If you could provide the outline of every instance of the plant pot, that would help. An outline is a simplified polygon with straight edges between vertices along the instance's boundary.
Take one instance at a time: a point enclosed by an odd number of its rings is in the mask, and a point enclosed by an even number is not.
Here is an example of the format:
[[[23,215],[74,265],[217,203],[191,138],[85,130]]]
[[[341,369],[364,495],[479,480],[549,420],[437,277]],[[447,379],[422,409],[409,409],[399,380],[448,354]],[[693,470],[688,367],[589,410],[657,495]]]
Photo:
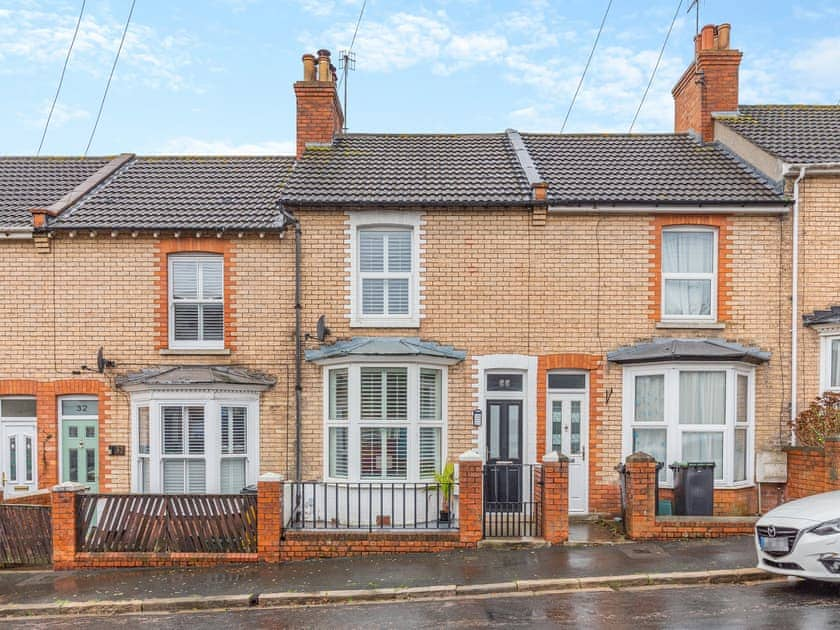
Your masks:
[[[449,522],[450,518],[450,513],[448,510],[444,511],[445,510],[440,510],[439,515],[439,521],[442,522]]]

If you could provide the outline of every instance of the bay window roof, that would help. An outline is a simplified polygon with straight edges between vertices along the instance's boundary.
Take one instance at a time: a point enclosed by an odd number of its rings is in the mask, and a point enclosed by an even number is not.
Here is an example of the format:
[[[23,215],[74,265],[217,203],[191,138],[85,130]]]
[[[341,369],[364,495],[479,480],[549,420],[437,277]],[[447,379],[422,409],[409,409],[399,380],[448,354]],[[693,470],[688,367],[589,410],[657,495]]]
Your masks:
[[[812,313],[806,314],[803,315],[803,324],[806,326],[817,326],[827,324],[836,324],[840,323],[840,306],[834,305],[827,310],[817,310]]]
[[[349,340],[339,341],[333,344],[321,346],[320,348],[306,351],[306,359],[316,363],[330,359],[347,358],[354,359],[391,357],[395,359],[412,357],[437,359],[449,364],[460,362],[466,358],[466,352],[459,350],[430,341],[425,341],[415,337],[355,337]]]
[[[658,338],[648,342],[642,342],[615,350],[607,354],[607,359],[612,362],[622,364],[679,361],[739,361],[756,364],[767,362],[770,358],[770,353],[754,347],[748,347],[737,343],[711,338],[682,339],[666,338]]]
[[[155,386],[199,386],[234,385],[255,386],[265,388],[273,386],[276,380],[272,377],[262,373],[239,367],[224,365],[201,365],[197,366],[176,365],[160,367],[148,368],[118,378],[117,383],[121,387],[138,385]]]

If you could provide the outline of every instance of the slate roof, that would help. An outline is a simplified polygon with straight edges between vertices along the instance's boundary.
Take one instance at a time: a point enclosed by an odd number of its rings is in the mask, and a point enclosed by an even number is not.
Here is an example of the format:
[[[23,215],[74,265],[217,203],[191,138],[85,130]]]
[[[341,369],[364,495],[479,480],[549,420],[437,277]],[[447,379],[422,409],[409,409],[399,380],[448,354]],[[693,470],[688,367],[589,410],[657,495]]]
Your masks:
[[[36,207],[45,207],[55,202],[108,163],[111,158],[105,157],[80,158],[75,157],[0,157],[0,229],[32,229],[32,217],[30,209]]]
[[[466,359],[466,352],[432,342],[410,337],[355,337],[349,340],[341,341],[315,349],[305,351],[306,359],[310,361],[317,361],[334,358],[347,357],[374,357],[391,356],[395,357],[420,356],[451,360],[457,362]]]
[[[812,313],[803,315],[803,324],[807,326],[825,324],[835,324],[840,323],[840,306],[832,306],[827,310],[817,310]]]
[[[548,200],[551,205],[616,204],[686,204],[733,205],[771,203],[780,204],[784,200],[771,184],[716,144],[703,145],[687,134],[577,134],[571,135],[522,133],[525,144],[541,175],[548,184]]]
[[[368,206],[470,206],[529,205],[532,191],[505,132],[492,134],[403,134],[349,134],[338,137],[331,146],[308,147],[296,166],[283,193],[283,203],[290,207],[302,205],[311,206],[351,205]]]
[[[621,364],[626,363],[640,363],[670,361],[743,361],[757,364],[769,361],[770,354],[757,348],[747,347],[720,339],[702,338],[688,339],[658,338],[648,342],[642,342],[607,353],[608,361]]]
[[[170,366],[149,368],[117,378],[117,384],[121,386],[136,385],[172,386],[185,385],[196,386],[203,385],[222,385],[226,384],[268,387],[272,386],[277,382],[274,378],[259,372],[231,366],[179,366]]]
[[[702,145],[688,134],[600,135],[520,134],[528,153],[518,155],[513,145],[517,132],[510,130],[503,134],[429,135],[350,134],[338,137],[331,146],[308,147],[289,179],[282,198],[285,206],[473,206],[477,207],[531,205],[532,192],[521,157],[530,157],[539,176],[548,183],[548,203],[554,205],[619,204],[697,204],[720,205],[781,204],[786,202],[773,185],[719,145]]]
[[[840,105],[740,105],[738,116],[716,116],[715,118],[767,152],[790,164],[840,161]]]
[[[163,156],[159,157],[135,157],[100,187],[51,222],[50,227],[60,229],[177,229],[182,228],[216,230],[236,229],[243,230],[269,229],[280,225],[276,202],[294,163],[294,157],[276,156],[259,157],[247,156]]]

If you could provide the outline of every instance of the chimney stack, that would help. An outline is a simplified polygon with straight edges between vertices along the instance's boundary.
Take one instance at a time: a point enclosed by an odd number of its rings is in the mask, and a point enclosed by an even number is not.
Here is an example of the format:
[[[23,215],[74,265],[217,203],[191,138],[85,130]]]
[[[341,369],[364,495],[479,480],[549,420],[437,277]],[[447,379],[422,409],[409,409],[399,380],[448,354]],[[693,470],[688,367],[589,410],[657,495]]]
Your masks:
[[[296,134],[296,157],[300,158],[308,144],[330,144],[343,127],[344,119],[343,113],[336,89],[336,76],[335,67],[330,63],[330,50],[320,49],[316,55],[304,54],[302,58],[303,66],[303,80],[294,83],[297,107]]]
[[[738,72],[742,55],[741,51],[730,48],[730,36],[731,26],[725,23],[718,25],[705,25],[695,39],[695,59],[682,76],[672,91],[675,103],[675,132],[679,133],[689,131],[696,133],[704,142],[714,141],[714,124],[712,112],[733,112],[738,110]]]

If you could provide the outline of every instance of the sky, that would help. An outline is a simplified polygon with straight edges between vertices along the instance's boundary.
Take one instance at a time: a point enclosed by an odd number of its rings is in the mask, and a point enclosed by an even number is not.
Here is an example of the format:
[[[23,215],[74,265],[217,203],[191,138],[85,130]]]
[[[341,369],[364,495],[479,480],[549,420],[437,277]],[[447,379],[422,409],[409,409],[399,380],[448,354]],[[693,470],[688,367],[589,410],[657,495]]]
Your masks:
[[[292,83],[302,78],[301,54],[326,47],[335,53],[349,47],[363,0],[138,0],[89,155],[136,154],[293,154],[296,113]],[[493,2],[474,0],[368,0],[355,42],[356,68],[349,75],[348,127],[351,132],[454,133],[495,132],[514,127],[522,131],[559,132],[609,0]],[[840,4],[835,0],[701,0],[700,23],[732,23],[732,46],[743,50],[740,103],[839,103],[840,94]],[[31,155],[36,152],[82,3],[78,0],[0,0],[0,154]],[[565,132],[627,132],[680,0],[613,0],[598,46],[566,127]],[[41,154],[81,155],[86,147],[132,0],[87,0],[81,25]],[[669,132],[673,125],[672,87],[692,58],[695,21],[684,0],[634,132]]]

